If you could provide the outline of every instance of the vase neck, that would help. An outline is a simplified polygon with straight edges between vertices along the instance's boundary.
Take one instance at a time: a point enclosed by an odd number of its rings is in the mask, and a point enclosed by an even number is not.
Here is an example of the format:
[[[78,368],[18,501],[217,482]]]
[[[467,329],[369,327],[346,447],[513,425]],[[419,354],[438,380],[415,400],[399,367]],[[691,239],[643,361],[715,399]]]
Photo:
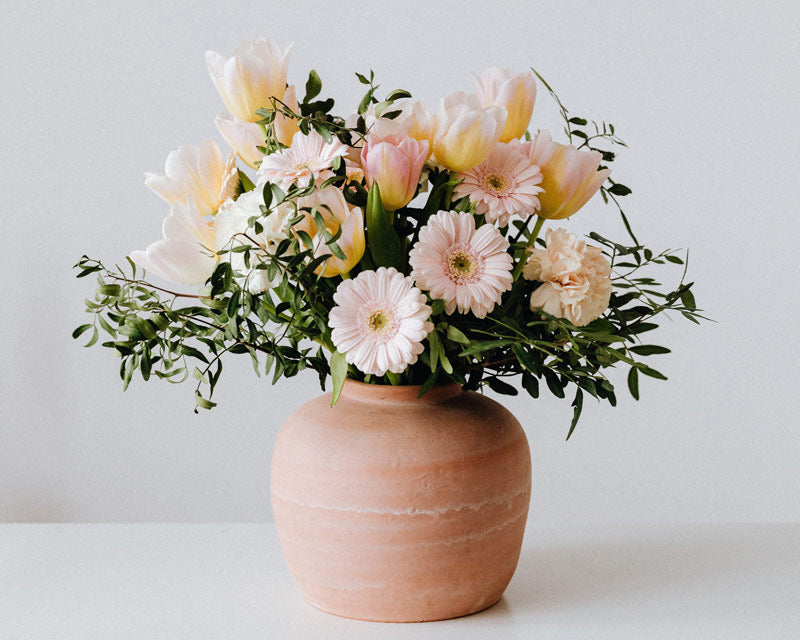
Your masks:
[[[419,395],[421,390],[421,385],[397,385],[399,386],[369,384],[347,379],[342,390],[342,397],[362,402],[388,403],[424,403],[433,404],[444,401],[457,396],[462,393],[461,386],[455,382],[432,387],[420,399]]]

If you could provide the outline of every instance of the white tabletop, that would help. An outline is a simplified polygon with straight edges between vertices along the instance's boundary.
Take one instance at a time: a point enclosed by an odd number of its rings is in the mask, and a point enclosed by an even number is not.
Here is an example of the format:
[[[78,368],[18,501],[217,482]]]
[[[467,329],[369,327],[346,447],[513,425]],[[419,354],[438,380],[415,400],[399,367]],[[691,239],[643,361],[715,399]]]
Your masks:
[[[672,638],[800,638],[800,524],[624,526],[549,526],[530,524],[518,570],[502,601],[485,612],[451,621],[399,625],[352,621],[325,614],[306,605],[283,564],[273,526],[264,524],[22,524],[0,525],[0,639],[203,639],[368,639],[569,638]]]

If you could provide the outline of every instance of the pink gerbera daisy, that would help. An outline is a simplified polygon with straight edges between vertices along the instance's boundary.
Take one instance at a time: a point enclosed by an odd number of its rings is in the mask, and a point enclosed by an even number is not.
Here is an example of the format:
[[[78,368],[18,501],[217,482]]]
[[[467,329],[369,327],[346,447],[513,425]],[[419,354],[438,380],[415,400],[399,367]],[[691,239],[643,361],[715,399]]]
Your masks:
[[[364,373],[382,376],[387,372],[402,373],[408,365],[415,363],[419,354],[423,351],[422,341],[433,328],[433,324],[428,320],[432,309],[426,304],[426,297],[414,284],[412,278],[403,275],[393,268],[380,267],[375,271],[363,271],[355,278],[342,281],[334,294],[335,307],[330,310],[329,325],[332,330],[331,338],[338,351],[344,353],[347,361]]]
[[[477,214],[484,214],[488,222],[497,222],[500,227],[506,226],[511,216],[516,215],[527,219],[540,205],[537,194],[543,191],[539,185],[543,177],[538,166],[534,165],[524,153],[511,144],[498,143],[487,159],[472,169],[457,175],[463,180],[453,191],[458,198],[468,196],[475,206]]]
[[[258,171],[258,184],[262,185],[267,182],[273,182],[286,191],[293,182],[302,187],[307,187],[313,177],[316,182],[322,181],[333,175],[331,169],[334,159],[347,153],[348,147],[335,138],[328,144],[317,131],[311,130],[307,136],[298,131],[293,137],[290,147],[264,157]]]
[[[413,277],[420,288],[430,291],[431,297],[444,300],[446,313],[451,314],[457,308],[460,313],[471,311],[478,318],[484,318],[500,300],[503,292],[512,288],[512,256],[508,253],[509,243],[493,225],[485,224],[476,230],[474,216],[464,212],[440,211],[429,219],[420,231],[418,241],[411,250],[409,257]]]

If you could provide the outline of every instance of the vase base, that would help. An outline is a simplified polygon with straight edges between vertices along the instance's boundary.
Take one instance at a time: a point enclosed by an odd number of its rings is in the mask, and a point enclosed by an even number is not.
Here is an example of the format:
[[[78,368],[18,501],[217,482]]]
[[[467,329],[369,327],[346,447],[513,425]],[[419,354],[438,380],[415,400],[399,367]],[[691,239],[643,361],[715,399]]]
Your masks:
[[[464,617],[476,614],[491,608],[502,599],[503,595],[501,592],[500,596],[495,599],[489,604],[482,604],[474,608],[463,611],[450,614],[426,616],[411,616],[407,617],[399,616],[394,617],[377,615],[375,616],[352,614],[337,611],[333,611],[323,605],[315,603],[304,597],[306,603],[321,612],[343,618],[370,622],[393,623],[399,624],[433,622],[448,620]]]

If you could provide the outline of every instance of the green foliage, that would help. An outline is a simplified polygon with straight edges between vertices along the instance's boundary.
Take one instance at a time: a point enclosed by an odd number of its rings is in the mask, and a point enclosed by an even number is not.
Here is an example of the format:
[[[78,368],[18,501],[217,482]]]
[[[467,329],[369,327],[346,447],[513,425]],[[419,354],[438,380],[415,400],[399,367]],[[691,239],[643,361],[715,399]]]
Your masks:
[[[375,182],[369,192],[366,207],[366,223],[368,244],[373,265],[377,267],[394,267],[403,272],[407,253],[404,242],[400,238],[392,220],[392,216],[384,208],[381,201],[380,192],[377,182]]]

